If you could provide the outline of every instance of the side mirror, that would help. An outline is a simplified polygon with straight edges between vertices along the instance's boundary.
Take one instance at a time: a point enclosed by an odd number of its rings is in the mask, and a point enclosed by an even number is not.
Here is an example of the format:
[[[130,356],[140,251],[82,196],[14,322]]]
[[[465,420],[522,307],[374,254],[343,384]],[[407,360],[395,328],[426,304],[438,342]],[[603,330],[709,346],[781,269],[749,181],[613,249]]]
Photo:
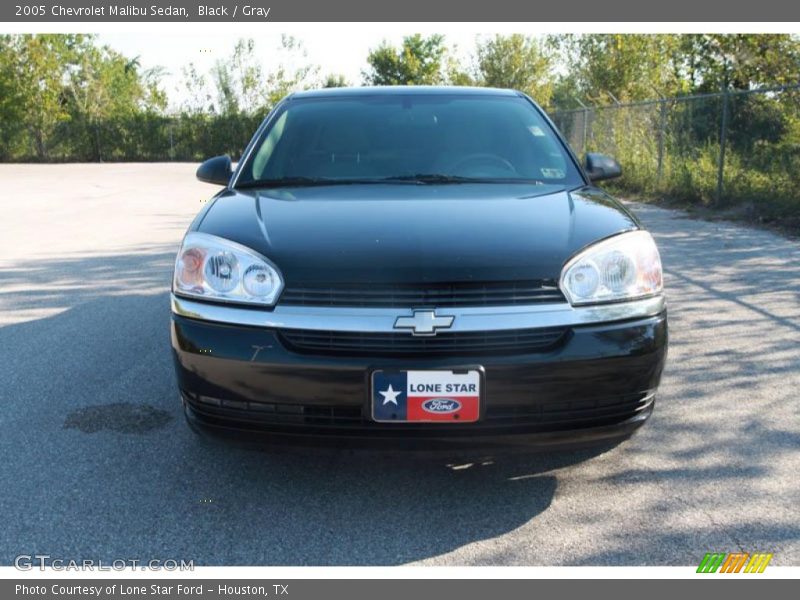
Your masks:
[[[226,155],[211,158],[203,162],[199,167],[196,172],[197,179],[203,182],[225,186],[229,184],[230,179],[232,175],[232,162],[230,157]]]
[[[590,180],[594,182],[604,180],[620,177],[623,173],[620,165],[614,158],[598,153],[587,153],[585,157],[585,170]]]

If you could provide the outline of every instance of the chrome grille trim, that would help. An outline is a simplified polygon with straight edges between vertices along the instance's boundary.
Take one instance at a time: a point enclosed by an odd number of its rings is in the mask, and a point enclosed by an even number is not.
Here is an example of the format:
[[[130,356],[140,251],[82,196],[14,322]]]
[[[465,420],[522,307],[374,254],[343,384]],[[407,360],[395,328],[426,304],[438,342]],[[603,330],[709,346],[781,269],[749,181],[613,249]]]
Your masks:
[[[217,304],[186,299],[173,294],[171,298],[172,312],[177,315],[205,321],[263,328],[327,331],[371,332],[398,333],[394,326],[398,316],[413,316],[413,309],[381,308],[288,306],[280,304],[272,310],[229,304]],[[542,304],[498,307],[458,307],[436,306],[437,314],[455,316],[454,322],[447,332],[471,332],[581,326],[655,316],[666,308],[665,298],[661,295],[632,301],[602,305],[573,307],[567,303]]]

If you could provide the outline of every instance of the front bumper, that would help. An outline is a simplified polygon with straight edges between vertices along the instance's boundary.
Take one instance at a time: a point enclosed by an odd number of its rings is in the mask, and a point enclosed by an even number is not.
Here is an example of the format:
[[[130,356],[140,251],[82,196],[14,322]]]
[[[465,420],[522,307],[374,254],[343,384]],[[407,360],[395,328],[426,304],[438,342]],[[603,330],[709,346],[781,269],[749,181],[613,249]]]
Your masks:
[[[188,421],[194,428],[239,439],[253,437],[282,442],[291,441],[422,449],[482,449],[549,446],[565,447],[617,441],[630,436],[650,416],[667,353],[667,321],[665,309],[655,315],[616,322],[573,326],[557,346],[545,352],[518,354],[412,358],[312,355],[291,350],[276,328],[211,322],[173,313],[171,335],[177,377]],[[477,365],[485,368],[484,415],[480,422],[465,424],[382,424],[370,420],[369,375],[375,368],[459,368]]]

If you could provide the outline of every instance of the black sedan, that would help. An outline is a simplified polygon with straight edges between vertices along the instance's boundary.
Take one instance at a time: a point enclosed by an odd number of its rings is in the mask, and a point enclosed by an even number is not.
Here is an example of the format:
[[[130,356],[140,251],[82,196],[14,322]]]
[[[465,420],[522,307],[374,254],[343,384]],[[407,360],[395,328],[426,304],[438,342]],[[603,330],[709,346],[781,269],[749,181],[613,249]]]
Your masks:
[[[465,88],[388,87],[320,90],[293,94],[278,104],[258,129],[234,171],[229,157],[214,157],[199,166],[198,179],[224,186],[195,218],[181,245],[173,277],[171,337],[178,383],[187,420],[198,431],[283,441],[347,442],[430,449],[576,445],[625,439],[651,415],[667,351],[667,320],[659,254],[651,236],[628,210],[592,183],[620,175],[620,165],[608,157],[591,153],[581,165],[543,111],[528,97],[515,91]]]

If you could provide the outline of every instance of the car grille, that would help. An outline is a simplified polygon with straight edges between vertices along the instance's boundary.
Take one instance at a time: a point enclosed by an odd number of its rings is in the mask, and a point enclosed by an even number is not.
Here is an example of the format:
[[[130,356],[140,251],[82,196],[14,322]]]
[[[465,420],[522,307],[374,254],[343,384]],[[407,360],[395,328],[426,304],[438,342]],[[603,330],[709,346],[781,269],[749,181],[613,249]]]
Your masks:
[[[534,280],[514,282],[461,283],[432,285],[352,285],[288,287],[282,293],[280,303],[285,305],[308,306],[326,306],[407,308],[411,307],[498,306],[519,305],[566,302],[565,298],[553,280]]]
[[[350,426],[359,424],[364,421],[360,407],[292,404],[264,402],[252,402],[236,400],[222,399],[199,395],[189,395],[184,391],[184,395],[196,409],[220,413],[215,409],[220,409],[229,416],[238,416],[258,421],[279,424],[323,425],[328,426]]]
[[[556,431],[614,424],[633,418],[650,407],[654,399],[653,393],[649,391],[619,396],[565,401],[532,402],[511,406],[488,406],[484,418],[479,422],[455,426],[451,424],[406,423],[400,428],[404,431],[427,430],[434,428],[441,432],[454,432],[465,429],[487,431],[514,428],[545,431]],[[375,422],[367,416],[361,406],[346,406],[312,405],[227,400],[182,393],[194,409],[204,415],[242,421],[252,425],[272,426],[332,428],[366,432],[397,431],[398,425]]]
[[[562,424],[578,425],[585,422],[593,424],[625,420],[634,416],[649,406],[653,400],[653,394],[642,393],[594,399],[578,399],[561,402],[544,402],[492,408],[487,411],[487,419],[496,423],[535,424],[548,424],[555,425]]]
[[[279,329],[279,335],[286,347],[296,352],[323,355],[379,356],[389,357],[398,356],[442,355],[451,356],[537,353],[551,350],[565,338],[569,330],[563,327],[553,328],[523,329],[469,332],[445,332],[432,336],[414,336],[407,332],[389,333],[376,333]]]

